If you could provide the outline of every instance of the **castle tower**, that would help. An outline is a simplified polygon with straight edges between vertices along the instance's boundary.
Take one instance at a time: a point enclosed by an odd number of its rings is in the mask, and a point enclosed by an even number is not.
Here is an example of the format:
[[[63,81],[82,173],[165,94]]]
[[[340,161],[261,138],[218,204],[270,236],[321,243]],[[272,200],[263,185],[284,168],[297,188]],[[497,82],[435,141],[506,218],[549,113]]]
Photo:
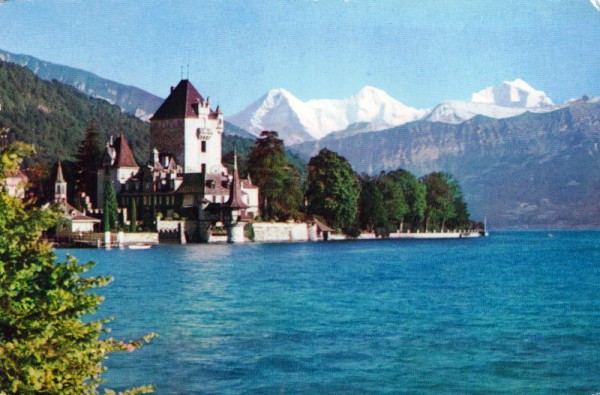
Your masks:
[[[181,80],[176,88],[171,88],[171,93],[156,112],[150,121],[151,146],[156,148],[161,153],[173,155],[178,163],[184,167],[184,173],[222,173],[226,171],[221,162],[222,153],[221,148],[224,120],[223,115],[219,108],[211,110],[209,98],[203,98],[188,80]]]
[[[136,160],[132,150],[125,136],[119,134],[115,139],[112,135],[106,146],[105,152],[103,157],[102,166],[98,171],[97,176],[97,197],[98,207],[102,207],[104,199],[104,189],[106,179],[110,180],[117,193],[120,193],[129,179],[139,172],[140,168]]]
[[[55,184],[54,203],[63,202],[67,203],[67,183],[64,178],[62,170],[62,166],[60,160],[58,162]]]

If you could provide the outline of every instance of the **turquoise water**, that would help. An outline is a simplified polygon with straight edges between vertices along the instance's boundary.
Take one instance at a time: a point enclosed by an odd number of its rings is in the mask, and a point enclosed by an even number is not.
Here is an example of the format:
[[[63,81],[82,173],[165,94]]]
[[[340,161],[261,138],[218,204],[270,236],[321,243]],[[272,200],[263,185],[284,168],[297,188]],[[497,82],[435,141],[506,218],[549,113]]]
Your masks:
[[[115,281],[102,292],[107,298],[98,315],[115,317],[112,335],[119,338],[137,338],[153,330],[161,335],[151,344],[133,353],[113,354],[108,361],[108,387],[119,389],[150,383],[157,385],[157,394],[365,394],[468,394],[547,394],[591,394],[600,392],[600,232],[553,232],[553,238],[545,232],[499,232],[486,239],[435,241],[370,241],[293,244],[160,246],[149,250],[71,250],[79,259],[99,262],[93,273],[114,275]]]

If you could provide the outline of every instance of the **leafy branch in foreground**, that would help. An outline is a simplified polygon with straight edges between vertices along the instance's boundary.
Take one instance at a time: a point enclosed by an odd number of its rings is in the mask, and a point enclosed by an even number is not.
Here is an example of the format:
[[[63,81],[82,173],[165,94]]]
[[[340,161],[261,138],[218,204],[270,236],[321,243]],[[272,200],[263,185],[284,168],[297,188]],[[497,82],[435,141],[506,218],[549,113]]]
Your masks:
[[[108,277],[81,277],[94,263],[79,264],[75,258],[69,256],[66,263],[57,263],[53,248],[42,239],[42,232],[55,223],[58,215],[50,210],[43,210],[8,194],[4,185],[0,182],[0,393],[27,394],[63,394],[68,395],[99,394],[98,388],[103,382],[101,375],[107,368],[102,364],[108,354],[119,351],[133,351],[156,336],[152,333],[137,341],[121,341],[110,338],[100,339],[109,331],[103,326],[111,320],[105,319],[86,322],[83,318],[94,313],[103,300],[101,296],[90,291],[106,285],[112,280]],[[17,143],[0,152],[0,181],[19,168],[22,159],[33,152],[30,146]],[[121,393],[130,395],[152,392],[154,387],[143,386]],[[110,390],[105,390],[105,394],[116,394]]]

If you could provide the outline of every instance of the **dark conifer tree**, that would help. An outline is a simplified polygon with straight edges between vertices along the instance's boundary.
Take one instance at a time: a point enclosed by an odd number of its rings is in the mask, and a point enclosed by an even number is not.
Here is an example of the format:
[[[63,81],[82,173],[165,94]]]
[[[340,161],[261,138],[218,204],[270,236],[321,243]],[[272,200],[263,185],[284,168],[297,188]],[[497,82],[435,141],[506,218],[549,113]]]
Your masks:
[[[368,179],[363,179],[359,202],[359,209],[358,218],[360,228],[368,231],[372,231],[376,228],[387,228],[388,226],[387,213],[383,195],[376,180]]]
[[[103,207],[104,215],[104,230],[107,231],[114,230],[118,230],[119,226],[118,204],[117,203],[116,193],[112,184],[110,180],[106,180],[104,188],[104,203]]]
[[[130,205],[130,224],[129,228],[130,232],[136,232],[137,230],[137,209],[136,200],[135,198],[131,198]]]
[[[97,179],[96,181],[98,167],[100,167],[103,153],[96,125],[96,121],[93,119],[86,131],[84,138],[80,144],[76,156],[75,170],[76,172],[76,191],[74,203],[81,208],[83,202],[80,200],[83,194],[90,197],[92,204],[96,205]]]

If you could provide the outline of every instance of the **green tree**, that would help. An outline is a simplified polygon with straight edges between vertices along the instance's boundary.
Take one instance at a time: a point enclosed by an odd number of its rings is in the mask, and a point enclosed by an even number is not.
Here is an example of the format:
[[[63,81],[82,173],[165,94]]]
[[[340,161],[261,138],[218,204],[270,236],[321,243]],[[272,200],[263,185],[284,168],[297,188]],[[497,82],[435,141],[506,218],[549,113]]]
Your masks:
[[[435,172],[423,177],[422,182],[426,190],[426,207],[425,211],[426,229],[428,229],[431,223],[440,227],[443,232],[445,225],[447,220],[452,218],[455,214],[454,197],[453,191],[450,185],[449,180],[450,176],[439,172]]]
[[[9,195],[4,187],[0,185],[0,394],[33,394],[66,395],[99,394],[98,387],[103,381],[101,375],[106,369],[103,364],[108,354],[117,351],[131,351],[140,346],[142,341],[125,342],[103,337],[108,332],[104,327],[109,320],[91,320],[91,316],[102,302],[102,297],[92,291],[107,284],[111,279],[104,277],[81,277],[94,263],[80,265],[72,256],[64,263],[57,263],[52,246],[42,239],[42,232],[55,223],[58,215],[50,210],[42,210]],[[31,147],[15,143],[0,153],[0,179],[13,170],[17,169],[22,158],[32,152]],[[136,394],[152,392],[152,387],[145,386],[123,392],[123,394]],[[141,340],[148,341],[152,334]]]
[[[360,191],[360,184],[349,163],[345,158],[327,149],[322,149],[317,156],[310,159],[308,166],[307,191],[308,210],[310,214],[321,216],[330,226],[347,231],[354,226],[357,214],[357,210]]]
[[[76,196],[75,203],[82,208],[82,195],[89,196],[93,203],[96,204],[97,186],[97,171],[101,163],[103,152],[100,142],[95,120],[92,120],[85,133],[84,137],[77,150],[75,167],[76,171]]]
[[[426,201],[425,197],[426,193],[425,187],[410,171],[399,169],[388,173],[384,177],[394,180],[395,184],[399,186],[406,205],[406,210],[403,218],[410,224],[413,229],[418,226],[425,213]]]
[[[252,180],[260,189],[260,210],[262,218],[284,220],[298,216],[302,200],[301,182],[299,173],[286,159],[283,142],[275,131],[263,131],[260,138],[256,140],[255,144],[248,156],[247,167]]]
[[[464,197],[462,193],[462,190],[457,180],[448,174],[444,174],[447,178],[451,191],[453,197],[453,201],[454,209],[453,216],[449,218],[447,222],[449,227],[454,229],[461,228],[470,228],[471,226],[470,215],[468,211],[467,203],[464,201]]]
[[[358,220],[360,229],[372,231],[376,228],[388,228],[388,222],[386,208],[384,201],[384,197],[379,188],[376,180],[367,178],[360,181],[362,185],[359,201]]]
[[[155,226],[154,223],[156,219],[157,214],[156,209],[156,194],[155,196],[154,194],[150,196],[151,201],[150,210],[144,210],[144,225],[146,229],[150,231],[155,230]]]
[[[104,230],[109,231],[113,230],[114,231],[118,230],[119,226],[118,213],[118,206],[117,202],[116,193],[112,184],[109,179],[106,179],[104,187],[104,203],[103,207],[104,217]]]
[[[409,210],[408,204],[407,204],[401,184],[386,174],[381,174],[376,181],[378,188],[381,192],[384,204],[387,220],[389,224],[394,224],[395,229],[403,228],[404,219]]]

